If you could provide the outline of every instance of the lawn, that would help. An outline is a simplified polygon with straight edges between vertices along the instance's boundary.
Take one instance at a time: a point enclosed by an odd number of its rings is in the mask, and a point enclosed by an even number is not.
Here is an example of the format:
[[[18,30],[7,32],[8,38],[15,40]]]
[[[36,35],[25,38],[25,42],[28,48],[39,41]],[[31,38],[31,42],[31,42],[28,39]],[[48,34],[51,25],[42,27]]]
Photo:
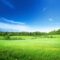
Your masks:
[[[60,60],[60,38],[36,38],[36,40],[34,40],[35,38],[30,40],[30,39],[27,38],[26,40],[0,40],[0,60]]]

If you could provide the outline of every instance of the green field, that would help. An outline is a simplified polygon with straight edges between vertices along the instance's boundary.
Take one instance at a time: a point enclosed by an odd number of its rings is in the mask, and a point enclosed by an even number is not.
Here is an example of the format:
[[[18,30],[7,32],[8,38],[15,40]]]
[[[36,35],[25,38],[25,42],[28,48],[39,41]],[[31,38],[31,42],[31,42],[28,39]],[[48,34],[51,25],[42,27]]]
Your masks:
[[[0,60],[60,60],[60,37],[59,36],[52,38],[48,38],[38,37],[34,37],[30,36],[32,37],[28,36],[22,36],[19,38],[23,38],[25,40],[0,40]],[[15,35],[14,37],[16,37]],[[12,37],[11,36],[11,38],[12,38]]]

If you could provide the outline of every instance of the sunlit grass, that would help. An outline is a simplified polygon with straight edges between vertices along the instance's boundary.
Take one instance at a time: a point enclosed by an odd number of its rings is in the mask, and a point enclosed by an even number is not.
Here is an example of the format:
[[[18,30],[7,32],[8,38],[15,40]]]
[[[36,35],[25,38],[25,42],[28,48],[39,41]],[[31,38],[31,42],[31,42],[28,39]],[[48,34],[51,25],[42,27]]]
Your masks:
[[[0,40],[0,60],[60,60],[60,39],[59,38],[55,39],[56,38],[52,39],[54,38],[45,38],[41,39],[39,38],[35,40],[31,39],[33,40],[28,39],[30,40]]]

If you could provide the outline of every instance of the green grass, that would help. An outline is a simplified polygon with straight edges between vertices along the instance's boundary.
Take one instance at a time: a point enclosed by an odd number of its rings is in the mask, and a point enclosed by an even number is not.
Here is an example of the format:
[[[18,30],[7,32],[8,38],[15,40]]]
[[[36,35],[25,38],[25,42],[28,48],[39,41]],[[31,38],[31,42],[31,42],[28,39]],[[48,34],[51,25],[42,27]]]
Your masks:
[[[43,39],[43,40],[48,38],[57,39],[57,38],[60,39],[60,35],[43,35],[39,36],[9,36],[9,39],[8,36],[0,36],[0,40],[6,40],[4,39],[9,40],[36,40]]]
[[[40,37],[37,37],[36,39],[35,38],[30,38],[29,40],[28,37],[23,37],[26,38],[26,40],[0,40],[0,60],[60,60],[60,38],[40,38]],[[32,39],[30,40],[30,39]],[[35,40],[34,40],[35,39]]]

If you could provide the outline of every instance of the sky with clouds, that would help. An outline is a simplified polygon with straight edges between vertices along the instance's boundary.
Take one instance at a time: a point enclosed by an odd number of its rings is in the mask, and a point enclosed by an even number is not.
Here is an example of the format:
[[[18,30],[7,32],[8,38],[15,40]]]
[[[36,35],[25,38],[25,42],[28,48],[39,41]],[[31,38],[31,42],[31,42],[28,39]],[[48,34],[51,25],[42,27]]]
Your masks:
[[[15,32],[15,31],[19,32],[20,31],[30,31],[28,32],[33,31],[38,31],[47,32],[52,30],[59,29],[60,27],[60,0],[0,0],[0,31],[9,31],[7,32],[11,31]]]

